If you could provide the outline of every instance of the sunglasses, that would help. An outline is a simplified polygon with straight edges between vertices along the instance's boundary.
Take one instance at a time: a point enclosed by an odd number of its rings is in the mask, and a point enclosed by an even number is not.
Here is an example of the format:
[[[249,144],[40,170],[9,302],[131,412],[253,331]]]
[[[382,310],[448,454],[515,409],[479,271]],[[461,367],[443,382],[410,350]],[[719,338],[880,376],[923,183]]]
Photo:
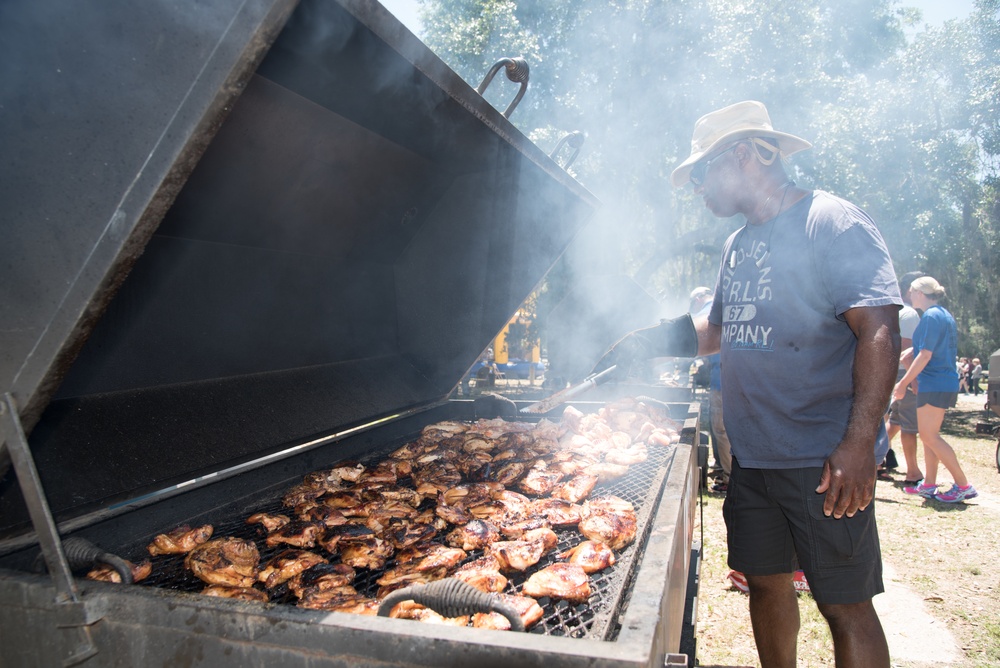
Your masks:
[[[714,162],[727,153],[739,146],[739,142],[726,149],[709,160],[700,161],[693,166],[690,173],[689,178],[692,184],[697,187],[701,186],[704,182],[708,171],[713,162]]]

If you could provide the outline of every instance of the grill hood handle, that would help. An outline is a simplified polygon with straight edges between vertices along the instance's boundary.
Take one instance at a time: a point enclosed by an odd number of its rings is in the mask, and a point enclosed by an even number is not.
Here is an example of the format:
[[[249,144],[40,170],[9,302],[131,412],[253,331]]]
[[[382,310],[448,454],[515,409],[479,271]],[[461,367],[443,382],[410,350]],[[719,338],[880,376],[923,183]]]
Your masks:
[[[520,84],[517,94],[502,115],[508,119],[524,95],[529,81],[529,67],[527,61],[521,57],[502,58],[493,65],[476,90],[482,96],[500,68],[504,66],[507,77],[511,81]]]
[[[478,613],[496,612],[507,618],[511,625],[511,630],[523,632],[525,628],[523,621],[515,608],[498,597],[479,590],[463,581],[452,578],[447,578],[426,584],[407,587],[390,593],[381,603],[378,610],[378,616],[388,617],[393,608],[400,602],[411,600],[432,610],[445,617],[453,617]]]

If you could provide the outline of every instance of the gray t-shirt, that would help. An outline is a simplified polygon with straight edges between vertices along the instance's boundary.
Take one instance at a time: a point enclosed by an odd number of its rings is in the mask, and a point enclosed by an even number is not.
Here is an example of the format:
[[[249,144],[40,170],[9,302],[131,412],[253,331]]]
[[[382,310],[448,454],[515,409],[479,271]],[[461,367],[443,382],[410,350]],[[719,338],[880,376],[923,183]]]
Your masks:
[[[899,323],[900,337],[904,339],[908,339],[912,340],[914,332],[920,321],[920,314],[912,307],[904,304],[901,309],[899,315]],[[905,372],[906,367],[900,364],[898,369]]]
[[[845,434],[853,398],[853,362],[857,340],[842,314],[852,308],[902,304],[888,249],[873,221],[857,206],[823,191],[812,192],[773,220],[758,226],[747,225],[731,235],[726,244],[709,321],[722,327],[722,354],[724,418],[733,453],[743,467],[776,469],[821,466]],[[884,426],[880,426],[875,445],[875,460],[880,462],[888,448]]]

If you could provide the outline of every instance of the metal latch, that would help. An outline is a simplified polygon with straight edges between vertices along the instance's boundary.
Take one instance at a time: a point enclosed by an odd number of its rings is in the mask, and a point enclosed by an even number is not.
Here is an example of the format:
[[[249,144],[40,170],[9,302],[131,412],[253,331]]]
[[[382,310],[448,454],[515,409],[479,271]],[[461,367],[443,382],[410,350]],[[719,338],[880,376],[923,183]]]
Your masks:
[[[665,668],[687,668],[689,664],[688,661],[688,656],[685,654],[667,654],[665,657],[664,664]]]

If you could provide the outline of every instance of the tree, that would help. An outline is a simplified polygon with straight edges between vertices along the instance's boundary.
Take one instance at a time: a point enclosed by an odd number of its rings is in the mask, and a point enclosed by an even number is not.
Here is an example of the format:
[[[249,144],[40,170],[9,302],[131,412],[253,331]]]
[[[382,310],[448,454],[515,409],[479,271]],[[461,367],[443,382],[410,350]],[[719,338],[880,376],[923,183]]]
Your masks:
[[[950,290],[949,307],[960,321],[962,349],[980,356],[1000,344],[1000,316],[995,295],[998,217],[997,156],[1000,151],[1000,69],[997,0],[978,0],[974,15],[933,30],[915,31],[918,13],[888,0],[822,0],[814,4],[772,0],[619,0],[424,0],[428,44],[474,86],[497,57],[525,54],[533,68],[529,93],[511,120],[546,150],[568,131],[583,130],[588,139],[571,172],[600,198],[605,206],[550,278],[539,308],[558,300],[579,273],[626,273],[676,311],[684,309],[686,293],[695,285],[714,284],[722,241],[743,222],[716,220],[685,190],[675,191],[668,182],[669,171],[688,153],[691,126],[702,113],[744,99],[765,101],[776,127],[810,138],[816,149],[795,157],[791,169],[799,185],[827,189],[863,205],[879,224],[901,273],[917,267],[938,277]]]

